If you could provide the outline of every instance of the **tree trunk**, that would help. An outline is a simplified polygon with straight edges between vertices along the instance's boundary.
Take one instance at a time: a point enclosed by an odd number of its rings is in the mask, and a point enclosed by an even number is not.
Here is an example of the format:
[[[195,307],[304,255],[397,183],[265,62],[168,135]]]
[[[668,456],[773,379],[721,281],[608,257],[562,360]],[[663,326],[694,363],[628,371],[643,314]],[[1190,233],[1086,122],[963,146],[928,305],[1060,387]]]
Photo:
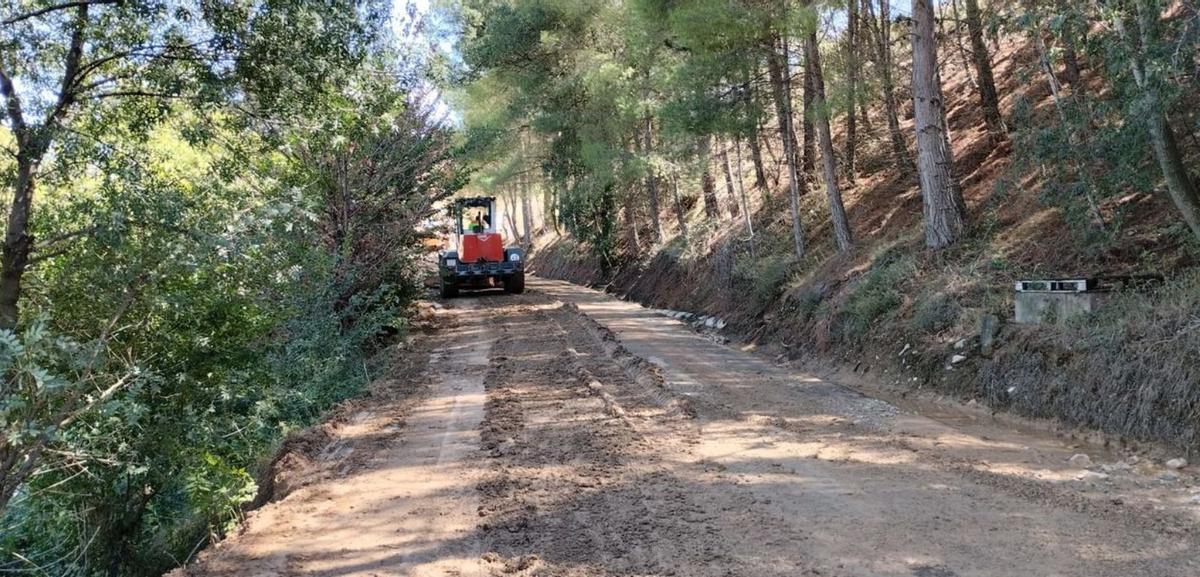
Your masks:
[[[663,236],[659,195],[656,175],[651,167],[645,179],[645,186],[648,195],[655,242],[661,242]],[[646,116],[643,138],[643,154],[648,157],[652,150],[653,121],[651,116]]]
[[[869,4],[874,0],[860,0],[861,4],[858,10],[858,28],[857,32],[858,42],[857,50],[858,54],[856,61],[859,67],[863,69],[861,73],[863,77],[867,77],[865,67],[865,62],[870,61],[876,62],[873,33],[871,11]],[[862,131],[872,136],[874,135],[873,123],[870,117],[869,84],[864,81],[864,85],[857,90],[858,96],[858,104],[860,111],[860,123]]]
[[[532,218],[530,204],[530,195],[529,176],[527,172],[523,171],[521,178],[520,202],[522,214],[522,220],[524,232],[524,245],[526,249],[532,246]],[[527,165],[527,152],[526,137],[523,133],[521,143],[522,163]]]
[[[957,180],[953,177],[952,156],[945,119],[945,110],[937,64],[937,51],[932,0],[913,0],[913,58],[912,85],[918,158],[917,166],[922,194],[926,245],[934,249],[944,248],[956,242],[963,234],[965,227],[965,208]]]
[[[1065,68],[1065,78],[1072,88],[1073,92],[1078,92],[1083,88],[1080,84],[1081,76],[1081,70],[1076,49],[1075,32],[1075,26],[1071,16],[1068,15],[1063,23],[1062,30],[1063,53]]]
[[[815,182],[816,139],[812,122],[813,95],[812,76],[806,66],[803,75],[803,100],[802,123],[803,144],[802,173],[807,182]],[[788,76],[788,85],[790,88],[790,76]]]
[[[990,61],[990,56],[984,41],[980,8],[977,0],[965,0],[967,26],[972,48],[972,53],[981,106],[988,129],[993,135],[1003,137],[1007,132],[999,107],[998,98]]]
[[[629,187],[624,189],[624,193],[621,198],[622,210],[625,214],[627,242],[635,255],[641,256],[641,244],[637,213],[637,187]],[[632,139],[625,142],[626,154],[630,157],[635,156],[638,145],[638,140],[635,135]]]
[[[760,133],[756,124],[754,131],[747,140],[755,173],[755,186],[765,195],[770,191],[767,183],[767,179],[759,137]]]
[[[0,328],[13,330],[19,320],[19,304],[22,288],[22,279],[26,269],[33,242],[32,236],[28,234],[28,226],[31,212],[34,189],[34,173],[38,162],[25,149],[33,144],[18,144],[17,172],[3,248],[3,262],[0,266]]]
[[[879,68],[885,107],[885,118],[887,123],[894,165],[901,173],[910,174],[914,167],[898,119],[899,104],[896,98],[892,64],[889,4],[888,0],[881,0],[879,20],[875,25],[876,37],[876,62]],[[870,0],[866,4],[871,22],[875,22]]]
[[[760,132],[759,124],[756,119],[751,129],[751,132],[747,138],[749,145],[755,173],[755,186],[761,191],[765,193],[768,189],[766,171],[764,167],[762,153],[759,142]],[[751,83],[750,85],[750,103],[752,107],[757,99],[757,91]],[[750,83],[748,77],[746,82]]]
[[[794,119],[779,116],[785,108],[791,113],[793,110],[790,106],[782,107],[780,102],[785,96],[789,102],[791,98],[790,87],[790,79],[785,77],[786,73],[784,69],[788,67],[786,61],[781,61],[780,56],[776,53],[768,57],[768,73],[772,86],[772,90],[775,103],[781,142],[783,142],[783,164],[791,163],[801,167],[801,159],[798,145],[791,148],[788,147],[787,142],[789,138],[792,143],[799,143],[794,126]],[[782,94],[777,89],[782,86],[788,90]],[[788,154],[792,154],[792,158],[788,159]],[[775,164],[778,165],[780,161],[776,159]],[[768,152],[773,153],[769,148]]]
[[[532,235],[533,221],[531,209],[531,202],[527,188],[525,193],[522,198],[522,209],[523,223],[525,231],[525,244],[527,248],[532,246]]]
[[[5,99],[5,114],[8,118],[17,149],[16,157],[17,169],[2,252],[2,263],[0,267],[0,329],[14,329],[19,321],[19,303],[22,291],[22,281],[33,249],[34,239],[28,232],[32,210],[36,170],[48,149],[52,131],[76,101],[77,77],[84,49],[89,21],[89,3],[83,3],[76,7],[69,46],[66,50],[62,80],[56,96],[56,101],[46,120],[38,127],[27,125],[20,99],[11,78],[0,68],[0,93]]]
[[[954,36],[955,42],[964,71],[970,70],[971,64],[967,55],[967,51],[963,43],[962,36],[962,22],[959,13],[958,4],[958,0],[951,0],[952,17],[954,22]],[[979,87],[977,79],[973,76],[969,74],[967,76],[972,88],[978,91]]]
[[[1087,137],[1081,137],[1068,121],[1061,94],[1061,85],[1055,75],[1040,32],[1035,32],[1035,42],[1041,69],[1047,81],[1055,108],[1059,116],[1059,128],[1067,137],[1068,146],[1076,146],[1079,141]],[[1102,230],[1107,229],[1106,224],[1093,183],[1086,166],[1086,162],[1070,162],[1081,184],[1093,218],[1097,226]]]
[[[515,214],[515,210],[508,210],[505,215],[509,229],[509,233],[514,242],[519,242],[521,237],[519,234],[519,229],[516,223]],[[507,195],[508,199],[506,202],[515,207],[516,203],[516,194],[511,192]],[[496,230],[501,232],[503,227],[501,223],[496,223]]]
[[[797,163],[795,134],[792,124],[792,109],[790,93],[790,76],[787,43],[775,33],[772,37],[771,49],[768,55],[768,67],[778,115],[780,119],[779,131],[784,148],[784,155],[788,171],[789,196],[790,202],[794,248],[798,259],[803,259],[805,250],[803,225],[800,212],[800,198],[802,189],[807,193],[807,184],[800,179]],[[782,48],[782,56],[778,50]]]
[[[561,235],[561,231],[558,210],[559,187],[556,185],[551,186],[547,186],[544,192],[544,217],[550,221],[556,235]]]
[[[732,176],[728,152],[728,148],[722,148],[720,154],[720,161],[722,165],[726,188],[729,201],[730,212],[733,219],[739,217],[739,204]]]
[[[1195,183],[1188,172],[1174,132],[1160,112],[1149,119],[1149,130],[1155,155],[1167,185],[1171,197],[1194,236],[1200,241],[1200,196]]]
[[[869,107],[864,97],[860,93],[858,105],[859,114],[860,114],[859,122],[863,130],[869,137],[874,132],[872,123],[869,116]]]
[[[710,220],[719,220],[720,216],[719,206],[715,191],[715,181],[712,174],[711,165],[711,136],[702,136],[701,143],[700,160],[703,164],[701,184],[705,216]]]
[[[763,143],[763,148],[767,154],[768,165],[771,169],[768,173],[771,179],[773,187],[778,186],[781,179],[780,174],[780,167],[786,166],[786,162],[777,155],[773,145],[773,139],[765,139],[759,142]],[[764,197],[767,196],[767,191],[764,191]],[[779,141],[782,143],[782,139]]]
[[[858,46],[857,33],[858,25],[857,0],[851,0],[847,3],[848,9],[847,26],[846,30],[847,38],[847,95],[849,104],[846,119],[846,133],[844,169],[848,183],[853,186],[856,180],[855,171],[856,134],[857,88],[857,76],[858,72],[857,51]]]
[[[641,251],[640,240],[636,217],[633,189],[631,189],[624,195],[623,210],[625,216],[627,231],[627,240],[634,255],[640,255]]]
[[[815,110],[813,121],[819,134],[825,181],[835,239],[839,251],[846,251],[852,247],[853,241],[837,180],[837,167],[830,131],[829,109],[826,103],[826,98],[819,52],[815,30],[808,35],[805,47],[806,68],[811,71],[813,94],[813,103]]]
[[[1140,90],[1143,101],[1141,121],[1147,122],[1155,157],[1159,165],[1172,200],[1195,237],[1200,240],[1200,192],[1188,171],[1173,130],[1167,121],[1156,83],[1144,59],[1153,45],[1154,32],[1159,14],[1140,0],[1135,2],[1136,19],[1133,23],[1138,27],[1132,34],[1121,16],[1117,18],[1117,29],[1134,54],[1130,64],[1135,81]]]
[[[750,252],[752,259],[755,252],[754,232],[752,218],[752,212],[744,186],[743,180],[740,176],[742,173],[743,160],[740,139],[735,138],[736,157],[737,161],[738,187],[742,204],[742,213],[745,219],[748,238],[750,242]]]
[[[686,243],[688,235],[687,219],[679,193],[678,186],[678,179],[676,175],[672,175],[671,179],[674,207],[676,214],[681,237]]]

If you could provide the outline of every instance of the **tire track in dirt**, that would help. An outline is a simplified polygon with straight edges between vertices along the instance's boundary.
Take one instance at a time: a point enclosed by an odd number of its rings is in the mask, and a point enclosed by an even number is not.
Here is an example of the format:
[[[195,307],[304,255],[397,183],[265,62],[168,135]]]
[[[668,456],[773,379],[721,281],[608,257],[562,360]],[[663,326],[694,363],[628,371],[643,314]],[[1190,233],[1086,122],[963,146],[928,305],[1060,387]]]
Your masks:
[[[772,577],[815,575],[842,577],[1114,577],[1200,576],[1194,530],[1149,504],[1103,507],[1071,495],[1064,485],[1037,480],[1029,471],[1055,473],[1019,446],[1035,440],[1002,430],[1003,443],[903,413],[888,405],[696,338],[681,327],[657,324],[626,303],[561,285],[545,291],[537,280],[526,295],[481,295],[447,302],[436,316],[440,328],[411,352],[420,360],[394,376],[378,394],[351,402],[314,437],[297,474],[281,478],[290,495],[250,515],[243,532],[204,554],[188,575],[446,577],[463,575],[573,577],[607,576]]]
[[[788,548],[804,538],[798,531],[755,510],[755,496],[734,491],[731,480],[687,455],[698,430],[650,380],[640,383],[574,312],[543,298],[525,297],[526,304],[505,314],[486,383],[488,394],[482,438],[492,473],[479,487],[483,497],[481,531],[491,551],[484,557],[496,574],[564,576],[623,575],[800,575],[802,555]],[[766,545],[777,544],[773,557]]]
[[[811,376],[776,367],[749,354],[712,343],[681,324],[590,289],[534,279],[532,289],[573,305],[618,336],[623,347],[658,364],[671,392],[685,396],[696,411],[700,434],[691,455],[726,473],[743,493],[754,494],[769,516],[803,527],[806,540],[791,545],[810,556],[811,569],[823,575],[863,576],[964,575],[1007,577],[1014,575],[1098,577],[1200,576],[1195,523],[1147,499],[1126,502],[1105,490],[1081,491],[1062,464],[1071,453],[1060,443],[995,428],[969,432],[900,411],[893,406]]]

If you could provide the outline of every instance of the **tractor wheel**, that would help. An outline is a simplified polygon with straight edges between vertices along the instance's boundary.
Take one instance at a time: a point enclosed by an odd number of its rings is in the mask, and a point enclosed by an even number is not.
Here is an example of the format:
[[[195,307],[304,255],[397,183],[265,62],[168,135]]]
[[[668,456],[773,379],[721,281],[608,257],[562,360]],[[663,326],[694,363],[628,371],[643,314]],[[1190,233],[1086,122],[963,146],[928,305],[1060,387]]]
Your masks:
[[[448,284],[443,278],[440,282],[440,294],[442,298],[447,299],[457,297],[459,293],[458,287]]]
[[[520,294],[524,292],[525,286],[525,280],[524,273],[518,273],[504,279],[504,290],[509,293],[516,294]]]

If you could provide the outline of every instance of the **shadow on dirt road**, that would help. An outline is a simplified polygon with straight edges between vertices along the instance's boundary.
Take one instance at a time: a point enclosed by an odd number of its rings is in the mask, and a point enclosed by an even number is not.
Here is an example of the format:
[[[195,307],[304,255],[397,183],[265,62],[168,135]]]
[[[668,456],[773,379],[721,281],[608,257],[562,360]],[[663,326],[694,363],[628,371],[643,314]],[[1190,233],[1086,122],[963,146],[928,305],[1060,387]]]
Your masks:
[[[962,428],[929,419],[717,343],[647,309],[569,284],[530,279],[528,295],[474,295],[444,303],[436,316],[441,327],[411,353],[426,355],[427,389],[407,406],[368,412],[355,435],[392,426],[398,433],[386,445],[343,438],[334,462],[356,452],[359,465],[325,477],[250,515],[243,532],[204,553],[189,575],[508,575],[597,576],[603,575],[925,577],[972,576],[1199,576],[1193,477],[1182,473],[1168,483],[1145,471],[1107,469],[1081,470],[1066,461],[1077,450],[1056,439],[989,425]]]

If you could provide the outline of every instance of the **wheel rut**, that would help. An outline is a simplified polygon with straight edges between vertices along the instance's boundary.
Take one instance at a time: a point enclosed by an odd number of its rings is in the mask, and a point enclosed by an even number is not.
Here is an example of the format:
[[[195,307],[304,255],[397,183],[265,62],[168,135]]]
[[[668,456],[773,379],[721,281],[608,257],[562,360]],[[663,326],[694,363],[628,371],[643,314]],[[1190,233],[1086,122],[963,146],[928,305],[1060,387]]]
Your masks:
[[[526,295],[483,294],[444,302],[435,318],[440,329],[419,339],[409,395],[360,398],[331,428],[330,439],[297,490],[250,515],[241,533],[204,553],[186,574],[277,576],[601,576],[776,577],[806,575],[845,577],[1012,577],[1193,577],[1200,574],[1195,526],[1179,511],[1113,487],[1084,489],[1061,479],[1061,445],[1013,431],[978,432],[935,423],[886,404],[697,337],[681,324],[660,322],[643,309],[585,289],[533,279]]]

